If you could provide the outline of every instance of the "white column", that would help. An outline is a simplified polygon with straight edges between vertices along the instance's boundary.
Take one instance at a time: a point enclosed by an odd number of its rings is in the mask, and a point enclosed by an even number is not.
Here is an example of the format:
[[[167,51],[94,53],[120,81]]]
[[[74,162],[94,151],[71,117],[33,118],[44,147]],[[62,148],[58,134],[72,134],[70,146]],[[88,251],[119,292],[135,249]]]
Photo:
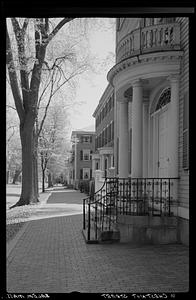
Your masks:
[[[144,102],[143,105],[143,148],[143,177],[148,177],[148,102]]]
[[[132,101],[129,101],[128,104],[128,122],[129,138],[129,174],[131,174],[131,153],[132,149],[130,149],[130,144],[132,144],[132,141],[130,141],[130,129],[132,129]]]
[[[118,162],[116,161],[120,158],[117,157],[117,139],[119,135],[118,134],[119,120],[118,116],[119,112],[119,105],[118,101],[115,100],[114,115],[114,161],[115,173],[117,176],[117,168],[118,170],[117,166]]]
[[[101,166],[100,168],[103,172],[104,170],[104,165],[105,155],[103,154],[101,154]]]
[[[142,148],[142,116],[143,118],[142,103],[143,98],[142,89],[142,84],[140,80],[139,80],[132,82],[133,90],[132,111],[132,169],[131,176],[134,177],[142,177],[142,161],[143,157]]]
[[[92,177],[95,178],[95,171],[96,167],[95,169],[96,165],[96,159],[93,159],[92,157]]]
[[[179,134],[178,136],[179,118],[179,79],[178,75],[173,75],[169,77],[169,78],[171,86],[171,101],[170,112],[169,119],[170,117],[169,136],[169,177],[178,177],[178,140]]]
[[[125,99],[121,99],[123,100],[119,101],[119,177],[123,178],[127,178],[128,176],[128,130],[128,101]]]

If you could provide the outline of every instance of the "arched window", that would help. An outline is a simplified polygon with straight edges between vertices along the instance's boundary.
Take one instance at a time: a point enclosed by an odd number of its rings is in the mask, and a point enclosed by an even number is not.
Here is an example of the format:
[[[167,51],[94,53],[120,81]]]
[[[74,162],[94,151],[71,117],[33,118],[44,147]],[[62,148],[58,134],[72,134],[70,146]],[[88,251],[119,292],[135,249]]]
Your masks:
[[[157,103],[155,111],[159,110],[160,109],[166,105],[171,101],[171,90],[172,89],[168,88],[164,90],[159,98],[158,103]]]

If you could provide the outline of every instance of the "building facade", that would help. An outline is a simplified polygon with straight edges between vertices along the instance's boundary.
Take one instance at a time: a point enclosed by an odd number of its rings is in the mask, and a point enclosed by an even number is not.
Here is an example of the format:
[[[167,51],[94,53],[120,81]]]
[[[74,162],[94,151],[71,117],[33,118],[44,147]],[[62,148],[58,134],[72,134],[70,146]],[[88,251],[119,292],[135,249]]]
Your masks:
[[[95,132],[89,131],[72,131],[71,139],[72,143],[72,147],[71,156],[69,160],[69,183],[74,186],[74,188],[78,189],[82,181],[83,182],[87,182],[91,180],[92,178],[92,154],[94,153],[95,149]]]
[[[107,75],[109,83],[94,113],[96,121],[96,147],[99,158],[107,144],[104,132],[105,125],[111,122],[110,117],[103,119],[104,111],[103,107],[110,93],[114,93],[113,128],[114,139],[111,146],[114,159],[113,166],[113,181],[109,180],[107,184],[100,191],[102,198],[98,195],[96,196],[101,210],[106,200],[113,201],[116,211],[118,211],[117,222],[122,230],[129,219],[119,216],[125,214],[133,215],[129,220],[133,235],[135,228],[132,222],[140,222],[135,216],[142,216],[144,224],[145,239],[166,243],[177,240],[185,244],[189,245],[189,19],[185,17],[178,17],[174,18],[116,18],[116,62]],[[159,216],[158,222],[163,225],[162,229],[151,227],[145,229],[156,221],[151,216]],[[97,166],[101,171],[105,171],[104,158]],[[172,220],[175,224],[176,234],[169,224]],[[137,231],[136,238],[140,232]],[[111,196],[111,191],[115,197]],[[163,220],[160,216],[165,216]]]
[[[116,63],[108,74],[108,80],[115,90],[115,124],[114,151],[116,176],[138,178],[176,178],[175,206],[174,213],[178,218],[179,234],[181,242],[188,243],[189,213],[189,127],[188,123],[189,91],[189,19],[184,17],[177,18],[118,18],[116,26]]]
[[[93,177],[96,177],[95,171],[98,170],[97,174],[107,176],[111,173],[114,166],[114,148],[113,150],[114,142],[114,92],[113,87],[109,84],[105,90],[93,115],[95,119],[95,126],[96,130],[95,141],[95,152],[92,156],[93,162]]]

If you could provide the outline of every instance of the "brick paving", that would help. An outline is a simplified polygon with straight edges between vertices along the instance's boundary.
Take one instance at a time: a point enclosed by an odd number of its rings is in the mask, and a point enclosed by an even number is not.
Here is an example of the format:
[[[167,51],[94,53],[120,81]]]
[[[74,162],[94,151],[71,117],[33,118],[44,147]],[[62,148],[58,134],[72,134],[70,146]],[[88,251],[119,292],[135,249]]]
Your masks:
[[[183,245],[158,245],[139,246],[128,244],[86,244],[81,232],[82,226],[82,215],[73,215],[69,216],[62,216],[45,219],[34,220],[29,222],[24,232],[18,240],[15,246],[9,254],[7,261],[7,293],[68,293],[73,291],[77,291],[85,293],[116,293],[157,292],[187,292],[189,279],[189,248]],[[52,201],[55,202],[56,193],[52,193],[53,197],[48,198],[48,202]],[[83,196],[78,193],[78,199]],[[74,196],[77,192],[71,193]]]

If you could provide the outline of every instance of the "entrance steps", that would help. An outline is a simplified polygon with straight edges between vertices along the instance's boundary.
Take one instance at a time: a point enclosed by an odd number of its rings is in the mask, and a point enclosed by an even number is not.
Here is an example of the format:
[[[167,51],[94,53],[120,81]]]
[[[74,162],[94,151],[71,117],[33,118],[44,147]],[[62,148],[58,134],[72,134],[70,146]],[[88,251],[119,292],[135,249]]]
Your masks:
[[[119,215],[117,220],[118,228],[120,232],[120,242],[125,243],[148,244],[165,244],[176,243],[178,242],[177,235],[177,218],[169,216],[137,216]]]

